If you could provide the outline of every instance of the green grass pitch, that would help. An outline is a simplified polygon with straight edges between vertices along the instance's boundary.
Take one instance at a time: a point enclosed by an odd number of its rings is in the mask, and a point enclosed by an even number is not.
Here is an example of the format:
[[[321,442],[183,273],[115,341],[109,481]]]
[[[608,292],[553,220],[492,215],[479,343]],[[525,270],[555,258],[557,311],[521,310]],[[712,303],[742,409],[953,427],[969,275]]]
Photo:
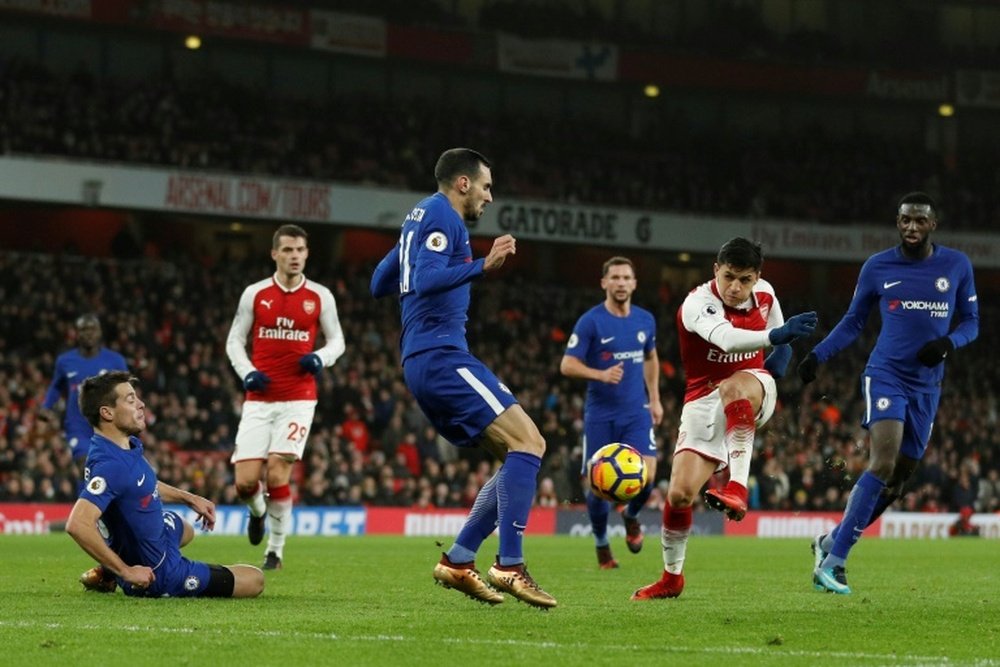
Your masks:
[[[547,667],[601,665],[1000,665],[1000,543],[990,540],[864,540],[854,551],[848,572],[853,595],[836,596],[812,590],[809,540],[696,537],[689,543],[685,594],[674,600],[632,602],[630,592],[660,575],[662,559],[654,536],[639,555],[630,555],[620,540],[613,544],[621,569],[598,571],[590,539],[566,537],[527,537],[526,552],[531,573],[559,602],[557,609],[545,613],[510,599],[497,607],[486,607],[432,584],[431,570],[441,551],[434,538],[377,537],[289,539],[285,570],[268,573],[265,594],[254,600],[135,599],[84,592],[76,577],[91,564],[67,535],[0,536],[0,665],[206,665],[217,667],[232,665],[543,665]],[[257,562],[261,553],[239,537],[200,537],[185,550],[189,557],[220,563]],[[483,546],[479,566],[484,571],[496,547],[495,536]]]

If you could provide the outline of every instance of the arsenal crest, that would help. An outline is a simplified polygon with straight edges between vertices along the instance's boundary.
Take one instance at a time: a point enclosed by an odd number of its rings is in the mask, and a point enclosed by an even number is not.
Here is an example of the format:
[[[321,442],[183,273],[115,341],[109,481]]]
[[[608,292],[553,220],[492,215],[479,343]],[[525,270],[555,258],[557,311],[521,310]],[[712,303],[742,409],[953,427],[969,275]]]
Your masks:
[[[303,308],[306,314],[312,314],[315,310],[316,306],[316,302],[313,300],[305,300],[303,303]]]

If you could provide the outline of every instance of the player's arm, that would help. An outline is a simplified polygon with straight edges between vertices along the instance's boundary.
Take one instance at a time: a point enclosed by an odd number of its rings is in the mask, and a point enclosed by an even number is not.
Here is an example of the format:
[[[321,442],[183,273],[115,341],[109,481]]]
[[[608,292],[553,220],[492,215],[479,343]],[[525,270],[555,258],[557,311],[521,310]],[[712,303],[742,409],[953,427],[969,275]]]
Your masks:
[[[339,320],[335,299],[329,290],[321,290],[321,302],[320,323],[326,343],[323,347],[316,350],[312,353],[318,355],[322,361],[324,367],[332,366],[346,350],[345,338]]]
[[[784,344],[798,337],[812,332],[817,324],[816,314],[812,312],[802,313],[791,318],[781,326],[762,330],[750,330],[736,327],[724,317],[722,305],[705,299],[688,297],[682,305],[682,322],[686,330],[695,333],[727,353],[740,352],[752,352],[776,345]]]
[[[956,289],[956,308],[958,320],[953,330],[945,336],[928,342],[917,352],[917,357],[925,366],[932,367],[942,362],[949,353],[972,342],[978,337],[979,325],[978,300],[973,279],[971,263],[965,258],[965,271]]]
[[[38,414],[45,421],[54,422],[56,417],[53,408],[62,396],[67,393],[68,385],[68,380],[66,376],[66,372],[61,360],[57,359],[53,374],[52,380],[47,390]]]
[[[373,273],[370,283],[370,292],[374,298],[380,298],[386,296],[399,294],[400,261],[399,244],[396,244],[379,263]]]
[[[457,234],[447,234],[439,228],[429,232],[416,251],[413,274],[413,290],[419,295],[432,295],[468,283],[484,274],[485,258],[476,259],[471,262],[457,264],[449,266],[450,256],[447,250],[455,241]],[[441,243],[442,239],[448,239],[445,243]]]
[[[654,346],[646,355],[643,364],[643,374],[650,407],[650,411],[654,425],[659,425],[662,421],[664,412],[659,393],[659,363],[657,351]]]
[[[619,384],[624,374],[623,366],[624,362],[620,362],[606,369],[598,369],[587,366],[583,361],[573,355],[565,354],[560,363],[560,372],[567,377],[600,382],[610,384]]]
[[[868,262],[863,265],[850,305],[841,320],[821,342],[815,346],[810,354],[815,354],[819,363],[825,362],[853,343],[862,332],[869,316],[871,309],[879,297],[876,277]]]
[[[620,362],[606,369],[598,369],[587,365],[584,361],[590,349],[592,342],[596,335],[592,320],[585,315],[577,323],[568,341],[566,350],[560,364],[560,373],[567,377],[610,384],[619,384],[624,374],[624,362]]]
[[[241,296],[226,342],[226,352],[232,366],[239,377],[244,380],[248,374],[256,370],[247,353],[246,347],[249,333],[253,324],[253,305],[254,293],[251,287],[247,287]]]
[[[132,585],[140,587],[148,587],[156,579],[152,569],[146,566],[129,566],[107,545],[97,526],[97,522],[103,511],[89,499],[79,498],[73,507],[67,521],[65,530],[85,552],[105,568],[119,576]]]
[[[978,299],[974,281],[971,263],[965,257],[966,269],[965,273],[956,290],[956,306],[958,321],[955,327],[948,336],[956,348],[962,347],[972,342],[978,337],[979,329],[979,320]]]
[[[202,527],[206,530],[212,530],[215,524],[216,516],[214,503],[205,498],[170,485],[158,480],[157,489],[162,501],[168,503],[181,503],[193,510],[198,516],[202,523]]]

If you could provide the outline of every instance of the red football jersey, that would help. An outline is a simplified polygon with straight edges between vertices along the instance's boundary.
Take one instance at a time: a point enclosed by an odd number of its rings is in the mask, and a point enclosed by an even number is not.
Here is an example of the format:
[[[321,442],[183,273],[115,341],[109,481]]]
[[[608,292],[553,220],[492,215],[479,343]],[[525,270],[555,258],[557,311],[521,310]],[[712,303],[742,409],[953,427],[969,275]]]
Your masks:
[[[236,372],[243,378],[254,369],[263,372],[272,382],[262,391],[248,391],[245,399],[270,402],[317,399],[317,388],[314,376],[300,366],[300,358],[315,351],[327,366],[332,365],[344,350],[344,341],[332,293],[325,287],[305,279],[294,289],[285,289],[272,277],[248,286],[242,295],[227,341],[227,352]],[[316,350],[317,331],[322,327],[327,344],[321,349]],[[245,351],[248,340],[251,347],[250,357]]]
[[[677,312],[677,323],[681,359],[686,378],[685,402],[700,398],[712,392],[718,384],[739,370],[764,368],[764,348],[768,347],[766,336],[762,336],[759,348],[727,352],[711,341],[712,335],[722,335],[728,327],[751,331],[763,331],[783,324],[783,316],[771,285],[762,279],[757,281],[745,308],[729,308],[718,295],[715,279],[692,289]]]

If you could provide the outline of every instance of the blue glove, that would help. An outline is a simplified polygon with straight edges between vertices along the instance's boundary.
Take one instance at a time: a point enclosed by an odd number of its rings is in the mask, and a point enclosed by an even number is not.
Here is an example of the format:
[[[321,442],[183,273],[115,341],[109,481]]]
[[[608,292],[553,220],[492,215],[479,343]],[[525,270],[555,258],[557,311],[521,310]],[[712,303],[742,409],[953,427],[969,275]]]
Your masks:
[[[776,379],[784,376],[792,355],[792,350],[789,344],[775,346],[764,362],[764,368]]]
[[[270,378],[262,372],[255,370],[247,374],[242,382],[246,391],[264,391],[271,382]]]
[[[302,369],[314,375],[318,375],[323,370],[323,363],[321,358],[316,353],[311,353],[301,357],[299,363]]]
[[[800,337],[811,334],[816,328],[818,320],[817,315],[813,310],[790,317],[782,326],[770,330],[769,335],[769,340],[772,346],[787,344]]]

